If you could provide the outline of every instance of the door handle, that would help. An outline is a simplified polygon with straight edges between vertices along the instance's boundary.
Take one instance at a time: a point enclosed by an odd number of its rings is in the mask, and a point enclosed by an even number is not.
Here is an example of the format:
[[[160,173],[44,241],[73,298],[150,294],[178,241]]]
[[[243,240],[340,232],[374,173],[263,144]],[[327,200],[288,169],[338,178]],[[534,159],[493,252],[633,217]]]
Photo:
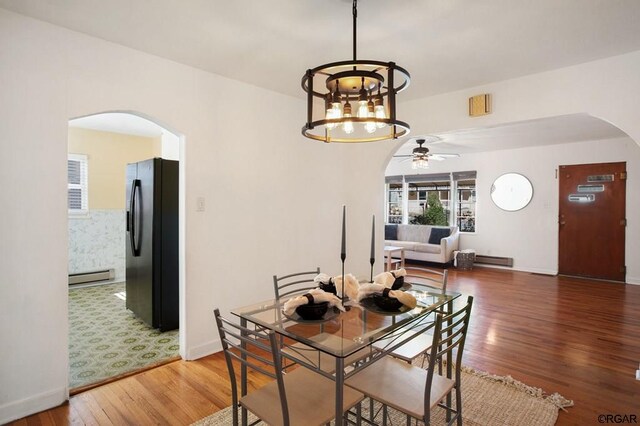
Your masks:
[[[141,182],[139,179],[134,179],[132,182],[131,192],[130,207],[130,240],[132,253],[134,257],[138,257],[140,254],[138,228],[136,225],[135,217],[137,208],[137,199],[136,195],[139,190]]]
[[[561,225],[565,225],[566,223],[566,221],[560,221],[559,224]]]

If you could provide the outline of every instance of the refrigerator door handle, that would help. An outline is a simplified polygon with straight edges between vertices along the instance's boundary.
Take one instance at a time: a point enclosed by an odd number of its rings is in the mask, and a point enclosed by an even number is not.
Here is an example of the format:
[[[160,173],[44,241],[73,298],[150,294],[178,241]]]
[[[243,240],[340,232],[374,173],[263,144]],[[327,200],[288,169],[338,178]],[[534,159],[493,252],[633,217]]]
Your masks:
[[[136,214],[138,206],[137,200],[137,196],[136,196],[140,189],[141,185],[141,181],[138,179],[134,179],[132,182],[131,192],[130,207],[130,218],[129,222],[130,226],[130,236],[131,250],[134,257],[140,256],[139,237],[139,233],[138,226],[136,226]]]

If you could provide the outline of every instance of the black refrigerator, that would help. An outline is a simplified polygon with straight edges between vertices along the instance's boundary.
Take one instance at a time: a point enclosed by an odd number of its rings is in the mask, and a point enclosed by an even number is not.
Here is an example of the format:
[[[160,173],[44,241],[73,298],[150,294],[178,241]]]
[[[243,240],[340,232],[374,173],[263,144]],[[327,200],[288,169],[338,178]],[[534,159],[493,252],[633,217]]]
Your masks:
[[[126,165],[126,307],[147,324],[162,331],[173,330],[179,327],[179,252],[178,229],[179,225],[178,192],[178,161],[165,160],[160,157]]]

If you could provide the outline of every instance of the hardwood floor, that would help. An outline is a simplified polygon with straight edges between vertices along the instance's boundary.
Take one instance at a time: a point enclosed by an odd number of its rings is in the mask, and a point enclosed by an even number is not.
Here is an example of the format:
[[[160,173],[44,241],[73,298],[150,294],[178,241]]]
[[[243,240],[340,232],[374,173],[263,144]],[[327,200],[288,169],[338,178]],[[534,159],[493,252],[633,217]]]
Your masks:
[[[549,393],[557,392],[574,401],[576,405],[559,414],[558,425],[579,425],[598,424],[598,414],[634,414],[640,419],[640,383],[634,379],[640,360],[640,286],[626,285],[564,277],[555,277],[483,268],[476,268],[472,271],[458,271],[450,268],[449,289],[475,296],[470,329],[464,356],[464,364],[499,375],[509,375],[530,385],[542,388]],[[230,404],[229,382],[223,356],[217,354],[195,361],[177,361],[71,397],[68,404],[16,421],[14,425],[85,424],[137,424],[189,424]],[[263,378],[252,376],[250,386],[259,387],[265,382]]]

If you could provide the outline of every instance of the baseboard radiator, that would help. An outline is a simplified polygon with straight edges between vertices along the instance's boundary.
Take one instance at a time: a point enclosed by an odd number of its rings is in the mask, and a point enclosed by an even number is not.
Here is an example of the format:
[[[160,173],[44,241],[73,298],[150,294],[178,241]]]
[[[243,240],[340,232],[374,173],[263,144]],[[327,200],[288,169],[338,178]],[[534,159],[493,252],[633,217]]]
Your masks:
[[[509,267],[513,267],[513,258],[482,255],[476,254],[474,263]]]
[[[103,270],[87,272],[80,273],[74,274],[69,274],[69,285],[81,284],[101,281],[110,280],[115,277],[115,273],[114,269],[109,269],[107,270]]]

